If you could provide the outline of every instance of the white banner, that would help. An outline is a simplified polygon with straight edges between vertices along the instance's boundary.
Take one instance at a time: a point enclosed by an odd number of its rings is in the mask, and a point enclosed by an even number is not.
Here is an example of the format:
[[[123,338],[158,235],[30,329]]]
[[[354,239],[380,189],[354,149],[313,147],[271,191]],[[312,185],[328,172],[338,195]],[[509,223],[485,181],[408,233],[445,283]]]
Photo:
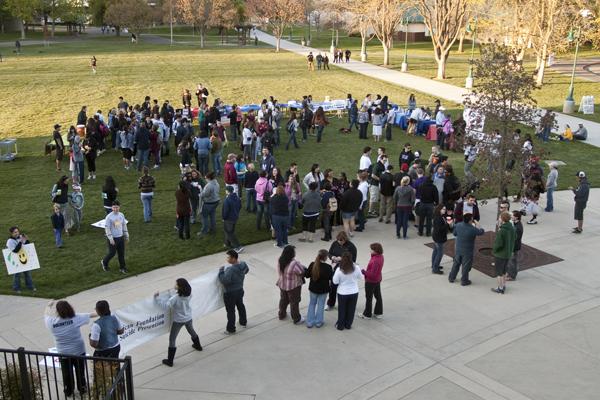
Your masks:
[[[120,336],[121,354],[126,354],[132,349],[154,338],[165,334],[169,332],[172,320],[170,310],[162,309],[155,301],[151,295],[147,298],[119,309],[114,313],[125,326],[124,334]],[[217,277],[218,269],[189,281],[192,289],[190,304],[192,311],[193,319],[197,319],[214,311],[224,306],[223,301],[223,289]],[[170,290],[160,293],[159,297],[164,300],[175,294],[174,288]]]
[[[39,269],[40,267],[34,244],[31,243],[22,245],[19,252],[15,253],[8,249],[3,249],[3,254],[6,267],[9,275],[36,269]]]

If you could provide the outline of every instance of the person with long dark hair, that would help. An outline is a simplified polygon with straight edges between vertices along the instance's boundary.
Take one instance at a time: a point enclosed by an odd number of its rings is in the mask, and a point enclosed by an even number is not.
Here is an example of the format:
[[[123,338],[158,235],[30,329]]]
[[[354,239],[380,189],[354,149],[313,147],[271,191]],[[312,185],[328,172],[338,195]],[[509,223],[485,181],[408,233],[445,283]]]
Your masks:
[[[305,277],[310,279],[309,287],[310,299],[306,319],[306,324],[307,328],[311,328],[315,325],[319,329],[324,323],[324,314],[325,302],[330,289],[330,283],[333,276],[333,271],[331,265],[327,263],[328,254],[327,250],[321,249],[318,253],[315,261],[310,264],[306,273]]]
[[[341,257],[338,267],[332,279],[333,284],[338,285],[337,289],[338,305],[338,319],[335,326],[338,330],[351,329],[354,318],[359,291],[358,282],[363,276],[359,267],[354,263],[350,252],[344,252]]]
[[[159,298],[159,292],[154,293],[154,300],[160,307],[171,311],[173,320],[170,330],[169,340],[168,355],[167,359],[163,359],[162,364],[173,367],[173,361],[176,351],[176,339],[183,325],[190,335],[193,343],[192,347],[198,351],[203,351],[199,338],[193,327],[192,312],[190,303],[192,288],[186,279],[182,278],[177,278],[174,289],[177,292],[166,300]]]
[[[88,313],[75,313],[74,309],[67,301],[61,300],[56,302],[54,300],[48,303],[45,313],[45,325],[54,337],[55,345],[57,352],[61,354],[60,361],[60,367],[62,373],[65,397],[73,396],[76,376],[77,382],[77,388],[82,397],[87,391],[86,372],[85,359],[70,356],[85,356],[86,352],[85,343],[80,331],[80,327],[89,324],[90,319],[97,316],[96,312]],[[76,372],[74,377],[73,368]]]
[[[57,204],[60,208],[60,213],[64,216],[67,207],[68,199],[68,190],[69,184],[68,186],[69,177],[65,175],[62,175],[53,187],[51,191],[52,199],[52,203]]]
[[[95,349],[94,356],[99,357],[118,358],[120,352],[119,335],[124,334],[124,326],[120,320],[115,316],[111,314],[109,303],[105,300],[101,300],[96,303],[95,310],[100,318],[93,323],[89,339],[90,346]]]
[[[450,230],[452,223],[452,218],[446,218],[446,206],[442,203],[437,205],[433,213],[433,228],[432,237],[434,244],[432,255],[432,273],[435,274],[442,275],[443,273],[440,263],[444,253],[444,247],[447,240],[447,236]]]
[[[323,107],[319,106],[314,115],[312,121],[313,126],[317,127],[316,128],[317,139],[317,143],[321,142],[323,131],[325,127],[329,124],[329,122],[326,117]]]
[[[288,245],[284,247],[278,262],[278,279],[276,283],[280,290],[280,296],[278,316],[280,320],[286,319],[288,304],[290,308],[290,312],[293,322],[297,325],[301,324],[305,321],[301,316],[299,309],[299,304],[301,300],[301,289],[306,268],[300,262],[295,259],[296,254],[294,246]]]
[[[177,226],[179,238],[183,240],[186,239],[190,239],[190,220],[191,208],[189,198],[189,192],[187,187],[186,182],[180,180],[178,188],[175,193],[176,203]]]
[[[328,256],[334,267],[334,272],[337,270],[342,254],[348,251],[352,256],[353,262],[356,262],[357,254],[356,246],[350,241],[348,236],[345,231],[340,231],[337,235],[336,240],[331,244]],[[332,283],[327,303],[327,310],[333,310],[336,302],[337,294],[337,285]]]
[[[365,304],[365,308],[362,314],[359,314],[359,317],[365,319],[371,319],[372,314],[376,318],[382,318],[383,312],[383,305],[381,291],[382,270],[384,262],[382,245],[379,243],[373,243],[370,245],[371,253],[371,257],[366,270],[364,269],[361,271],[365,279],[365,296],[366,300]],[[372,308],[372,301],[374,295],[376,302],[374,310]]]
[[[102,188],[103,205],[106,215],[107,215],[112,211],[112,207],[113,203],[117,200],[118,190],[115,181],[113,177],[109,175],[105,178],[105,182]]]

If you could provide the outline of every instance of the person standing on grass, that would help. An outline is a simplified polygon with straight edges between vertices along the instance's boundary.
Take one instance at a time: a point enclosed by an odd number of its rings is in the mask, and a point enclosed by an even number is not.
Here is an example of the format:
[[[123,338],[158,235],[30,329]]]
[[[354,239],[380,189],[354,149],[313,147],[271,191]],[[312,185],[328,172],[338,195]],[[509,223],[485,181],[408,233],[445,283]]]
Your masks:
[[[432,255],[432,273],[435,274],[442,275],[443,273],[440,263],[444,254],[444,247],[447,240],[447,236],[449,231],[452,226],[452,218],[446,216],[446,206],[442,203],[437,205],[433,213],[433,228],[432,237],[434,244]]]
[[[286,145],[286,151],[289,150],[290,144],[293,144],[295,148],[299,148],[296,137],[298,128],[301,125],[298,121],[296,113],[293,110],[290,115],[290,119],[288,121],[286,126],[289,137],[288,141]]]
[[[219,191],[220,191],[219,182],[215,179],[215,175],[212,171],[205,175],[207,182],[202,191],[200,196],[202,205],[201,207],[202,225],[202,229],[198,236],[210,233],[211,234],[216,234],[216,209],[220,201]]]
[[[348,236],[344,231],[340,231],[337,235],[335,240],[330,247],[328,254],[328,256],[334,267],[334,272],[336,271],[341,260],[341,256],[346,252],[350,252],[353,262],[356,262],[357,254],[356,246],[349,240]],[[332,283],[330,289],[327,304],[327,312],[334,309],[337,297],[337,285]]]
[[[9,228],[9,237],[6,243],[6,247],[13,253],[18,254],[22,250],[22,246],[30,243],[27,236],[23,233],[22,234],[17,226],[12,226],[14,227]],[[33,283],[31,275],[31,271],[22,271],[24,272],[19,272],[13,275],[13,289],[17,294],[21,294],[21,275],[23,275],[27,288],[35,292],[36,289]]]
[[[366,270],[362,269],[361,271],[364,276],[365,282],[365,295],[366,299],[364,313],[357,315],[363,319],[371,319],[372,315],[377,319],[383,318],[383,305],[380,286],[382,278],[381,272],[384,264],[383,253],[383,249],[381,243],[373,243],[370,245],[371,253],[371,257]],[[374,310],[374,314],[372,314],[372,299],[374,295],[376,302]]]
[[[377,107],[372,114],[372,119],[373,129],[372,134],[375,142],[379,142],[381,138],[383,131],[383,127],[385,120],[385,116],[382,111],[380,107]]]
[[[286,319],[288,304],[290,308],[290,313],[294,324],[299,325],[305,322],[299,311],[299,304],[301,300],[301,290],[305,273],[306,267],[295,259],[296,254],[295,247],[287,244],[284,248],[278,262],[278,279],[276,284],[280,290],[280,296],[278,316],[280,320]]]
[[[73,228],[79,232],[81,226],[82,216],[82,209],[84,205],[84,196],[81,190],[81,186],[78,184],[72,184],[72,192],[68,196],[68,205],[66,214],[65,219],[65,230],[69,231]]]
[[[55,244],[57,248],[62,248],[63,246],[62,236],[62,232],[65,228],[65,221],[64,217],[61,213],[60,207],[56,203],[53,207],[53,213],[51,217],[51,221],[54,233],[55,240]]]
[[[98,315],[94,312],[90,313],[75,313],[74,309],[68,302],[63,300],[57,301],[51,300],[46,307],[44,320],[47,328],[53,336],[57,352],[65,357],[60,357],[60,365],[63,381],[63,390],[66,397],[72,397],[75,387],[75,377],[77,380],[77,388],[82,398],[88,389],[86,379],[86,369],[85,360],[81,358],[68,357],[71,356],[86,356],[85,342],[81,334],[80,327],[89,324],[90,320]],[[75,375],[74,377],[73,370],[75,370]]]
[[[243,287],[245,276],[249,271],[248,265],[244,262],[238,260],[238,253],[234,250],[228,250],[226,261],[228,265],[223,266],[219,269],[218,278],[224,289],[223,298],[227,315],[227,323],[226,330],[222,333],[229,335],[236,333],[236,318],[235,311],[237,307],[239,318],[239,323],[244,329],[247,325],[247,315],[245,306],[243,302],[244,291]]]
[[[463,215],[463,221],[454,225],[453,233],[456,238],[455,243],[455,255],[451,271],[448,278],[449,282],[453,284],[460,268],[462,264],[461,286],[466,286],[470,285],[469,274],[472,266],[474,247],[476,237],[484,234],[484,229],[480,228],[478,221],[472,219],[472,214],[467,213]]]
[[[114,180],[112,176],[106,176],[105,182],[102,188],[102,192],[103,204],[104,210],[107,215],[112,212],[113,204],[117,199],[118,189]]]
[[[359,266],[354,263],[350,252],[343,252],[337,268],[332,279],[332,283],[337,285],[338,309],[338,318],[335,325],[338,330],[351,329],[354,318],[359,291],[358,285],[358,281],[362,279],[363,275]]]
[[[319,217],[321,209],[321,196],[317,190],[318,186],[316,182],[311,182],[309,185],[309,191],[302,196],[303,211],[302,224],[302,236],[298,241],[304,242],[308,241],[312,244],[315,231],[316,222]]]
[[[253,163],[248,163],[246,172],[244,175],[244,186],[246,193],[246,211],[250,213],[257,213],[256,191],[255,187],[257,182],[259,178],[259,173],[256,171]]]
[[[238,174],[236,170],[236,154],[230,153],[227,157],[224,168],[224,184],[227,186],[231,186],[236,194],[240,194],[240,191],[238,189]]]
[[[81,139],[79,135],[75,134],[73,138],[73,142],[71,146],[72,156],[74,166],[72,174],[72,178],[74,183],[83,184],[85,176],[84,167],[84,153],[81,142]]]
[[[350,104],[348,112],[349,118],[349,126],[348,131],[351,131],[353,126],[355,126],[357,130],[361,131],[358,122],[359,111],[358,106],[358,101],[350,98],[351,103]]]
[[[196,351],[203,351],[199,338],[193,327],[192,312],[190,302],[192,289],[187,280],[183,278],[177,279],[174,289],[177,292],[167,300],[159,299],[159,292],[154,293],[154,300],[157,305],[164,309],[169,310],[172,314],[173,321],[170,329],[168,353],[167,359],[163,359],[162,363],[172,368],[174,358],[176,351],[176,340],[181,328],[185,326],[186,330],[190,334],[192,341],[192,346]]]
[[[523,226],[521,222],[521,211],[517,210],[512,212],[512,223],[514,227],[516,236],[514,246],[513,253],[510,259],[507,267],[507,271],[505,281],[512,281],[516,280],[519,268],[518,265],[518,255],[521,248],[522,242],[523,231]]]
[[[491,291],[500,294],[505,294],[505,280],[507,272],[507,266],[514,253],[514,248],[516,240],[516,235],[515,228],[511,222],[511,214],[508,212],[501,212],[498,223],[499,227],[494,241],[492,253],[494,256],[496,274],[498,285],[496,288],[491,288]]]
[[[314,57],[312,53],[313,52],[309,52],[307,59],[308,71],[314,71]]]
[[[128,171],[131,167],[131,160],[133,155],[134,141],[134,136],[133,130],[135,126],[132,122],[131,127],[124,127],[120,132],[120,143],[122,155],[124,169]]]
[[[53,187],[51,191],[52,203],[59,206],[61,214],[65,215],[64,214],[66,210],[68,201],[68,183],[69,179],[67,175],[63,175],[57,182]]]
[[[149,168],[144,165],[143,170],[143,175],[139,178],[138,183],[138,188],[141,192],[140,195],[141,201],[143,205],[143,210],[144,222],[151,222],[152,216],[152,202],[154,194],[153,192],[155,187],[155,179],[149,175]]]
[[[393,165],[388,165],[385,171],[381,174],[380,181],[380,197],[379,218],[379,222],[383,222],[385,218],[385,223],[389,224],[391,220],[391,216],[394,209],[393,194],[394,194],[393,169]]]
[[[310,299],[306,319],[306,327],[311,329],[314,325],[318,328],[322,327],[324,323],[324,312],[325,302],[330,289],[330,284],[333,277],[333,271],[331,265],[327,264],[328,251],[323,249],[318,252],[315,262],[311,262],[306,272],[305,277],[310,279],[309,288]]]
[[[183,181],[179,181],[179,186],[175,193],[176,203],[176,207],[177,225],[179,238],[183,240],[190,239],[190,218],[191,210],[189,198],[189,192],[186,183]]]
[[[368,217],[377,217],[380,203],[380,181],[388,163],[388,157],[386,154],[382,154],[382,155],[378,157],[377,161],[372,168],[372,172],[370,176],[369,189],[369,198]]]
[[[128,272],[125,262],[125,243],[129,241],[129,234],[127,228],[127,224],[124,216],[120,211],[120,203],[115,200],[112,206],[112,212],[105,217],[105,232],[108,243],[108,253],[101,261],[102,268],[105,272],[109,271],[109,262],[117,253],[119,262],[120,272],[124,274]]]
[[[357,122],[358,120],[359,134],[359,139],[367,139],[367,130],[369,122],[369,116],[368,109],[366,105],[363,105],[361,109],[358,111]]]
[[[90,64],[93,74],[96,74],[97,70],[97,60],[95,56],[92,56],[91,61],[90,59]]]
[[[95,310],[99,317],[92,325],[91,332],[89,336],[89,340],[90,346],[94,348],[94,357],[118,358],[121,347],[119,343],[119,335],[124,334],[124,326],[120,320],[115,316],[111,314],[109,303],[105,300],[101,300],[96,303]]]
[[[393,200],[395,205],[396,221],[396,236],[399,240],[401,230],[402,228],[402,236],[404,240],[408,239],[407,233],[409,217],[415,204],[415,191],[409,184],[411,179],[407,176],[405,176],[400,180],[400,185],[396,188],[393,196]]]
[[[553,203],[553,194],[558,185],[558,164],[555,162],[550,162],[550,171],[548,174],[546,182],[546,191],[547,199],[546,203],[545,212],[552,212],[554,208]]]
[[[275,246],[283,249],[288,243],[289,213],[289,205],[290,201],[285,192],[284,186],[280,184],[276,188],[275,193],[271,198],[270,204],[271,210],[271,218],[272,224],[275,234],[276,241]]]
[[[222,211],[223,224],[225,236],[225,246],[235,250],[237,254],[240,253],[244,250],[241,246],[235,234],[235,230],[236,224],[239,218],[241,207],[241,201],[235,192],[234,188],[228,185],[226,188],[226,196],[223,204]]]
[[[261,230],[261,224],[264,215],[265,224],[267,230],[270,230],[271,223],[270,218],[269,202],[272,194],[273,189],[272,185],[268,179],[266,170],[259,173],[259,177],[255,184],[256,200],[258,212],[257,213],[256,226],[257,230]]]
[[[64,155],[64,151],[65,147],[60,130],[61,126],[60,124],[54,124],[53,139],[55,143],[55,150],[56,154],[55,159],[56,167],[56,171],[61,171],[61,163],[63,159]]]
[[[582,233],[583,229],[583,214],[586,207],[589,196],[589,185],[585,171],[580,171],[577,173],[577,177],[579,184],[577,188],[569,187],[569,188],[575,195],[574,199],[575,203],[574,210],[574,218],[577,222],[577,227],[573,228],[572,232],[578,234]]]
[[[317,132],[317,143],[320,143],[321,141],[324,128],[329,124],[329,122],[326,117],[323,107],[319,106],[316,111],[313,117],[312,123],[315,127]]]

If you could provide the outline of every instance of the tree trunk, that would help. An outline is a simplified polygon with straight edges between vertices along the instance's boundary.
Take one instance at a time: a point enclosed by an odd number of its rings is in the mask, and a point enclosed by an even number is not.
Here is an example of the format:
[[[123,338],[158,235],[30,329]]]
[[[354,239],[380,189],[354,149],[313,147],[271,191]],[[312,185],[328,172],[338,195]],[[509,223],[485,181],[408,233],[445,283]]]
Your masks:
[[[53,19],[51,27],[51,37],[54,38],[55,34],[55,23],[54,19]]]
[[[537,76],[536,81],[537,86],[541,87],[543,84],[547,58],[547,47],[548,46],[544,45],[542,51],[538,68]]]
[[[119,37],[121,33],[121,30],[119,26],[117,26],[115,27],[116,31],[116,36],[118,36]]]
[[[204,30],[205,30],[203,26],[199,28],[200,38],[200,46],[203,50],[205,46],[205,34]]]
[[[383,64],[384,66],[388,66],[389,64],[389,48],[388,43],[384,42],[382,42],[383,52]]]
[[[22,40],[26,39],[25,28],[26,24],[25,21],[22,21],[21,24],[21,40]]]
[[[280,46],[281,36],[277,36],[276,39],[276,52],[279,52],[280,50]]]
[[[438,48],[437,50],[436,48],[436,61],[438,66],[436,79],[443,80],[446,78],[445,74],[447,58],[448,58],[448,51],[444,52],[444,51]],[[438,54],[439,51],[439,56]]]
[[[458,52],[460,53],[464,53],[464,46],[465,32],[463,31],[464,32],[460,34],[459,39],[459,43]]]
[[[361,61],[366,61],[366,34],[363,34],[361,31],[361,54],[360,52],[361,57]]]

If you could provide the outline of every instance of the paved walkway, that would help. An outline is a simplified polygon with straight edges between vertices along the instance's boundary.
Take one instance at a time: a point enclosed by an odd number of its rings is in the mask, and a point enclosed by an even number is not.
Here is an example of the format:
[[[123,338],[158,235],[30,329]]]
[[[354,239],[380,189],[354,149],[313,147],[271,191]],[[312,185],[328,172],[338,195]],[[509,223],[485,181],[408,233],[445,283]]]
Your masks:
[[[421,92],[459,104],[462,104],[464,95],[470,93],[467,89],[407,73],[402,72],[355,60],[351,60],[349,63],[333,64],[334,66],[358,73],[390,83],[402,86],[406,88]],[[573,128],[577,128],[579,123],[583,123],[588,131],[588,138],[587,143],[600,148],[600,123],[593,122],[569,115],[560,113],[556,113],[559,133],[563,131],[566,124],[568,124]],[[305,56],[311,51],[315,54],[323,50],[304,46],[282,39],[280,45],[281,49],[289,51]],[[257,31],[257,35],[259,40],[275,47],[276,38],[273,36],[261,31]]]
[[[600,82],[600,57],[593,57],[591,58],[583,58],[579,59],[576,65],[576,77],[594,82]],[[566,75],[571,75],[573,62],[557,60],[550,68]]]
[[[431,250],[423,244],[429,242],[410,228],[408,241],[396,240],[392,226],[369,220],[366,231],[355,236],[359,265],[367,265],[369,242],[381,241],[386,261],[383,272],[384,319],[368,321],[357,319],[350,331],[338,332],[333,327],[337,312],[326,312],[326,325],[320,329],[309,329],[276,319],[277,297],[275,262],[279,254],[270,241],[248,246],[243,258],[252,268],[245,285],[249,327],[234,336],[224,336],[225,312],[221,310],[194,322],[205,349],[200,353],[194,351],[185,332],[180,335],[177,357],[173,369],[159,364],[166,352],[167,336],[160,337],[133,351],[136,397],[146,400],[172,398],[196,400],[290,399],[501,400],[596,400],[600,391],[600,272],[593,260],[597,255],[597,239],[600,231],[600,189],[594,189],[586,212],[585,233],[578,236],[570,233],[572,222],[572,193],[557,192],[554,213],[541,215],[539,225],[525,225],[524,242],[564,259],[558,263],[522,272],[503,296],[490,293],[494,280],[475,271],[471,273],[472,287],[448,284],[447,277],[430,274]],[[145,297],[158,289],[167,289],[177,277],[193,277],[223,265],[224,254],[216,254],[160,269],[83,292],[69,298],[79,312],[90,310],[98,299],[105,298],[116,308]],[[44,350],[52,345],[52,339],[43,325],[42,313],[47,300],[0,295],[0,347],[19,347]],[[297,247],[298,259],[307,265],[325,243],[302,244],[295,235],[289,239]],[[495,206],[488,205],[481,208],[484,228],[493,229]],[[306,311],[308,292],[305,284],[302,295],[302,313]],[[447,273],[451,260],[446,256],[442,262]],[[357,311],[362,311],[364,299],[361,291]]]

